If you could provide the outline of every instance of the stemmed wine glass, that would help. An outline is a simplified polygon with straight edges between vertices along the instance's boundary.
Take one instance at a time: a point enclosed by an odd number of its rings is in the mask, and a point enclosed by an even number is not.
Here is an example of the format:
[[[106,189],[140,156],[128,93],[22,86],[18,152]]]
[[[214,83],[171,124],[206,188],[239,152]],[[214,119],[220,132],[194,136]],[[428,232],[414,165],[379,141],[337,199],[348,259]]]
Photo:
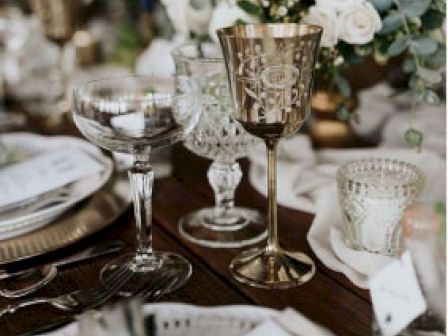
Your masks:
[[[264,217],[256,210],[234,206],[234,194],[242,176],[240,165],[236,160],[247,155],[250,150],[259,142],[257,138],[247,133],[233,116],[225,68],[220,47],[214,44],[208,43],[195,44],[191,43],[179,47],[173,50],[172,54],[175,62],[177,75],[191,77],[197,81],[201,95],[202,114],[198,124],[190,135],[184,140],[184,145],[195,154],[213,160],[207,174],[209,182],[215,194],[215,206],[200,209],[181,218],[179,222],[179,231],[184,238],[202,246],[221,248],[236,248],[256,243],[266,238],[266,226]]]
[[[191,275],[191,264],[181,256],[174,253],[154,251],[152,247],[152,234],[151,229],[152,213],[151,202],[154,173],[148,160],[151,149],[172,144],[185,138],[195,126],[200,116],[200,106],[197,86],[194,80],[185,77],[177,78],[176,83],[171,79],[155,81],[152,77],[134,76],[96,80],[78,87],[74,93],[74,119],[77,126],[84,136],[92,142],[108,150],[134,155],[134,162],[128,173],[132,188],[138,245],[135,253],[120,256],[104,267],[101,276],[105,276],[125,264],[131,273],[130,279],[121,290],[123,295],[130,296],[147,283],[155,273],[167,270],[175,271],[179,280],[179,286],[185,283]]]
[[[276,148],[280,138],[296,133],[309,115],[313,71],[322,31],[321,26],[287,23],[285,24],[269,24],[241,25],[219,29],[217,33],[222,47],[234,106],[235,117],[248,132],[263,139],[267,147],[268,159],[268,246],[244,251],[234,258],[230,266],[231,273],[238,280],[253,286],[268,288],[287,288],[296,286],[310,280],[315,272],[315,264],[305,253],[286,251],[279,247],[277,231],[276,166]]]
[[[47,97],[48,101],[42,109],[46,110],[43,114],[48,115],[54,113],[53,117],[57,120],[65,113],[69,111],[69,106],[65,96],[65,91],[69,74],[73,71],[74,61],[67,52],[68,43],[72,38],[80,19],[80,16],[83,5],[81,0],[30,0],[31,8],[39,20],[46,38],[56,44],[60,50],[59,63],[59,67],[51,72],[52,86],[53,93]]]

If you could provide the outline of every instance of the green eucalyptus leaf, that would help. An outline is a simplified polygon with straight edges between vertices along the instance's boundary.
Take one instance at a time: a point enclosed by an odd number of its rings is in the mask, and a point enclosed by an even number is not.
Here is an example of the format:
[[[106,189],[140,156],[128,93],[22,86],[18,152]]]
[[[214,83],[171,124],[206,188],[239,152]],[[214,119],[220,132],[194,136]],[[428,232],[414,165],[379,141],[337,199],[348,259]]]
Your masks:
[[[423,134],[419,131],[415,129],[411,128],[406,131],[404,136],[405,138],[405,140],[411,147],[416,148],[416,147],[420,150],[423,140]]]
[[[348,121],[350,118],[350,112],[348,109],[345,104],[341,104],[337,106],[337,111],[336,109],[338,119],[339,119],[343,121]]]
[[[388,55],[392,57],[397,56],[404,52],[407,48],[409,45],[409,40],[407,37],[403,37],[395,41],[389,46],[388,51]]]
[[[412,50],[418,55],[425,56],[433,54],[437,49],[437,42],[436,42],[430,38],[426,37],[419,37],[412,40],[411,45]]]
[[[419,68],[417,72],[418,76],[425,81],[432,84],[437,84],[441,82],[442,81],[442,77],[440,73],[437,71],[430,69],[423,68]]]
[[[415,17],[419,17],[423,15],[428,9],[431,3],[431,0],[399,0],[401,10],[403,11],[406,16],[411,18]]]
[[[446,63],[446,50],[445,46],[440,46],[435,53],[430,56],[425,58],[426,64],[427,64],[431,67],[438,68],[444,66]]]
[[[246,22],[242,19],[238,18],[235,22],[234,24],[237,25],[245,25],[248,23]]]
[[[340,41],[337,45],[337,49],[341,54],[346,62],[350,64],[360,64],[364,59],[364,57],[356,53],[355,50],[354,46],[346,43],[342,41]]]
[[[237,0],[237,4],[240,8],[246,12],[251,15],[257,16],[260,14],[260,10],[261,8],[251,1],[249,0]]]
[[[413,58],[408,58],[406,59],[405,59],[402,65],[402,70],[406,73],[411,73],[415,71],[416,70],[416,66],[415,62]]]
[[[386,11],[390,9],[392,6],[393,5],[393,1],[391,0],[372,0],[372,3],[376,10],[381,13]]]
[[[422,27],[426,30],[433,30],[441,27],[443,23],[445,18],[445,14],[437,10],[435,10],[431,8],[421,17],[422,25]]]
[[[439,95],[435,92],[431,90],[427,90],[426,92],[425,99],[429,104],[436,105],[440,105],[440,99]]]
[[[382,23],[382,27],[380,31],[377,33],[380,35],[385,35],[395,31],[401,27],[402,27],[403,23],[401,16],[397,13],[392,13],[384,18]]]
[[[408,84],[409,87],[414,90],[418,86],[420,86],[421,80],[419,76],[415,73],[413,73],[410,78]]]
[[[192,9],[197,10],[199,10],[203,8],[204,8],[210,4],[210,0],[191,0],[189,1],[189,5]]]
[[[444,203],[442,202],[437,202],[434,207],[436,212],[440,215],[446,216],[446,207]]]
[[[349,83],[347,79],[342,76],[338,73],[337,72],[334,76],[334,80],[337,87],[341,94],[346,97],[350,97],[351,95],[351,88]]]

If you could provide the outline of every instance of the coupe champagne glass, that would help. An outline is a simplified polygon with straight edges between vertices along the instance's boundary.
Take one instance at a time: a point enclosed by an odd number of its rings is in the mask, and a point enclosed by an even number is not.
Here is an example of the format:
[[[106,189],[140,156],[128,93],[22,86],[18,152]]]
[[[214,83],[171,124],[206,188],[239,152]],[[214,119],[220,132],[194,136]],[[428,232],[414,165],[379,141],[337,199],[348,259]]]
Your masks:
[[[138,245],[135,253],[124,255],[117,258],[103,268],[101,276],[106,277],[109,272],[113,272],[122,265],[126,265],[132,274],[122,289],[122,295],[130,296],[144,286],[156,272],[162,272],[168,270],[175,271],[181,281],[178,287],[185,283],[191,275],[191,264],[181,256],[174,253],[154,251],[152,247],[152,234],[151,229],[152,213],[151,202],[154,173],[148,160],[151,149],[172,144],[185,138],[195,126],[199,118],[200,108],[197,85],[192,79],[183,77],[176,80],[156,81],[152,77],[133,76],[96,80],[78,87],[74,93],[74,119],[77,126],[84,136],[92,142],[110,151],[132,154],[134,158],[133,166],[129,169],[129,176],[132,188]]]
[[[240,124],[233,116],[227,79],[221,51],[218,45],[208,43],[199,44],[186,44],[175,49],[172,54],[175,62],[177,75],[193,78],[197,81],[201,95],[202,114],[197,126],[184,142],[187,149],[200,156],[213,160],[207,174],[209,182],[215,194],[215,206],[201,209],[185,216],[179,220],[179,231],[184,238],[199,245],[218,248],[236,248],[256,243],[266,238],[267,233],[264,217],[257,211],[247,208],[234,206],[234,194],[242,176],[240,165],[236,160],[247,155],[260,140],[246,132]]]
[[[268,241],[266,247],[250,249],[242,252],[231,262],[230,271],[237,280],[252,286],[267,288],[287,288],[300,285],[310,280],[315,272],[315,265],[308,256],[300,252],[285,251],[279,246],[277,230],[276,169],[276,148],[280,138],[296,133],[309,115],[313,72],[322,30],[320,26],[287,23],[285,24],[266,24],[244,25],[222,28],[217,31],[223,51],[236,118],[248,132],[263,139],[267,147],[268,165]]]

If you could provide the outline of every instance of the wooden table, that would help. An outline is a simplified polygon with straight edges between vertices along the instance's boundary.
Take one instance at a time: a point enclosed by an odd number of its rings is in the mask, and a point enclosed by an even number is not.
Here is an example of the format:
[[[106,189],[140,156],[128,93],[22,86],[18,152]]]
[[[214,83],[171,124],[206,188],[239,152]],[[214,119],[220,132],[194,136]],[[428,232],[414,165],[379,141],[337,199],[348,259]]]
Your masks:
[[[317,273],[311,281],[300,287],[286,290],[269,290],[253,288],[239,283],[230,276],[228,266],[231,260],[240,250],[236,249],[213,249],[197,246],[187,242],[181,238],[177,230],[177,222],[182,215],[213,203],[213,195],[206,179],[206,172],[209,162],[192,155],[178,145],[173,151],[173,160],[174,170],[172,176],[156,181],[153,200],[154,216],[154,245],[156,249],[179,252],[193,264],[193,274],[186,286],[174,293],[163,298],[163,300],[210,306],[233,304],[245,304],[265,306],[277,309],[292,307],[306,316],[342,336],[370,334],[372,311],[368,292],[355,287],[342,275],[328,269],[316,258],[306,240],[306,235],[312,220],[312,215],[285,208],[279,206],[279,232],[281,245],[290,249],[302,250],[314,258],[317,265]],[[0,336],[10,336],[26,334],[47,326],[68,321],[72,316],[46,305],[41,305],[21,310],[14,314],[0,319]],[[58,258],[62,258],[93,244],[110,239],[122,239],[128,243],[130,251],[134,243],[134,223],[132,209],[128,209],[126,213],[113,224],[102,231],[70,247],[51,254],[20,263],[19,267],[27,267],[49,262]],[[39,291],[34,295],[55,295],[96,284],[98,280],[98,271],[112,256],[63,270],[52,284]],[[237,204],[252,207],[265,212],[266,204],[265,198],[252,189],[245,177],[237,192]],[[243,161],[245,176],[247,171],[247,162]],[[0,306],[6,304],[8,300],[0,299]]]

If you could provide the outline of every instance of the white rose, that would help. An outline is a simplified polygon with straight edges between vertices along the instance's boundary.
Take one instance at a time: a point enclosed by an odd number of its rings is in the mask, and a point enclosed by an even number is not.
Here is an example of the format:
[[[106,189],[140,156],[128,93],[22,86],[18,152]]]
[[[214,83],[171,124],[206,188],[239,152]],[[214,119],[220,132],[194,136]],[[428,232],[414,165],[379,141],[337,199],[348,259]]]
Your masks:
[[[177,34],[187,37],[189,36],[189,29],[187,23],[187,19],[186,14],[188,5],[190,0],[161,0],[162,4],[165,6],[167,14],[170,19]]]
[[[332,47],[337,44],[338,39],[337,22],[337,12],[332,8],[328,7],[324,7],[320,5],[316,5],[309,8],[308,14],[302,19],[304,23],[319,25],[323,28],[323,32],[321,41],[321,45],[325,47]]]
[[[340,13],[338,20],[338,30],[339,38],[344,41],[351,44],[365,44],[371,41],[374,37],[375,33],[381,29],[382,25],[381,19],[378,13],[369,1],[360,1],[359,2],[355,2],[343,9]]]
[[[258,18],[249,15],[236,5],[226,1],[220,1],[216,7],[213,12],[208,31],[211,39],[216,43],[218,43],[218,38],[216,34],[217,29],[234,25],[237,20],[241,20],[247,23],[258,23]]]
[[[365,0],[316,0],[316,5],[321,8],[324,8],[336,10],[339,12],[343,10],[343,9],[353,5],[353,4],[361,2]]]
[[[176,35],[173,40],[168,40],[157,38],[152,41],[148,47],[137,59],[135,70],[136,74],[151,76],[158,78],[169,78],[175,74],[175,65],[171,55],[173,49],[185,43],[184,37],[180,35]]]

